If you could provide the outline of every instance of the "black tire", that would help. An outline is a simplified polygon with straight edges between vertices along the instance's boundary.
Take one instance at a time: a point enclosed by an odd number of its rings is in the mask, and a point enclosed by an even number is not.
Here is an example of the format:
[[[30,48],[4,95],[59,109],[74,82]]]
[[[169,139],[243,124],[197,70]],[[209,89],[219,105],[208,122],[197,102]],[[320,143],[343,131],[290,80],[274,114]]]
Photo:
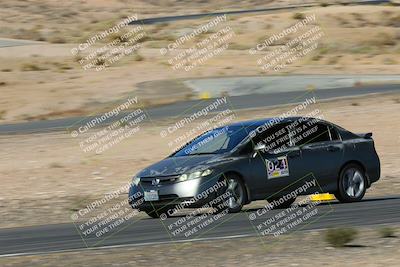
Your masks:
[[[154,211],[145,211],[146,214],[152,218],[154,218],[155,219],[160,217],[158,213],[155,212],[157,211],[152,210]]]
[[[222,199],[223,205],[219,205],[219,207],[215,207],[217,212],[223,211],[227,209],[229,213],[235,213],[240,212],[244,204],[247,203],[247,193],[246,188],[243,182],[238,176],[233,174],[230,174],[225,176],[227,183],[227,187],[220,193],[224,194],[229,192],[230,196],[226,199]]]
[[[367,181],[365,173],[362,167],[357,164],[352,163],[345,166],[340,173],[338,184],[338,191],[334,193],[337,200],[344,203],[360,201],[364,196],[366,192],[367,185]]]
[[[288,200],[281,202],[283,203],[276,204],[274,205],[274,209],[281,209],[288,208],[295,202],[296,198],[294,197],[295,198],[286,199]],[[282,198],[280,197],[271,197],[273,198],[269,198],[268,201],[270,203],[277,202]]]

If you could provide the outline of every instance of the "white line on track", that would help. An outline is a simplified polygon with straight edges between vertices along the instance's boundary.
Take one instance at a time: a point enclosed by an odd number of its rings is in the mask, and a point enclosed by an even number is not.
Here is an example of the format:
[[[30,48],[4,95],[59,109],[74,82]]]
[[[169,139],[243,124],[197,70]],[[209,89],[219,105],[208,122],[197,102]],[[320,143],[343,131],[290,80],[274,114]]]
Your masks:
[[[165,241],[151,242],[135,244],[110,245],[95,247],[79,248],[73,249],[69,249],[53,250],[42,252],[32,252],[18,253],[6,254],[0,255],[0,258],[10,257],[23,256],[29,256],[36,255],[49,254],[65,252],[72,252],[90,250],[113,249],[118,248],[122,248],[142,246],[156,245],[169,244],[179,243],[192,242],[207,241],[216,240],[231,239],[249,237],[256,236],[256,234],[245,234],[241,235],[235,235],[219,237],[200,238],[194,239],[181,240],[169,241]]]

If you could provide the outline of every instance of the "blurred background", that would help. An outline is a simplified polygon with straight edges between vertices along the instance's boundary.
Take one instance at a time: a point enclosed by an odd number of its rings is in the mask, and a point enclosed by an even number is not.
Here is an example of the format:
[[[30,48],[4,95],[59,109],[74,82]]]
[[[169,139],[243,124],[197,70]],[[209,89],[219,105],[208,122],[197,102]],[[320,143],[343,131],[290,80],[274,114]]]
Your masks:
[[[35,232],[33,226],[71,224],[71,215],[95,200],[131,181],[132,176],[143,168],[169,155],[171,151],[166,139],[160,137],[160,132],[177,121],[186,109],[220,97],[227,97],[235,116],[234,121],[279,115],[290,109],[295,103],[293,99],[307,92],[317,95],[317,103],[325,118],[354,132],[372,132],[382,166],[382,178],[365,196],[373,198],[397,197],[400,193],[399,146],[400,92],[400,9],[398,1],[270,1],[152,0],[148,1],[110,0],[1,0],[0,7],[0,174],[2,192],[0,196],[0,235],[7,257],[0,257],[0,266],[123,266],[186,265],[195,258],[198,266],[263,266],[275,265],[308,266],[320,260],[326,265],[396,266],[399,261],[400,244],[395,234],[400,222],[393,217],[399,204],[390,204],[387,220],[371,225],[341,225],[357,228],[359,239],[346,248],[336,249],[324,241],[325,225],[306,232],[298,232],[282,237],[270,247],[256,237],[247,237],[243,239],[190,242],[183,247],[168,242],[102,250],[83,250],[79,247],[69,247],[72,251],[56,249],[57,253],[20,254],[31,251],[18,242],[12,229],[23,229],[18,235],[28,237]],[[138,98],[138,104],[148,115],[139,132],[101,153],[88,153],[82,150],[82,143],[99,129],[91,129],[76,136],[70,135],[92,117],[110,111],[125,101],[134,97]],[[299,36],[300,32],[286,35],[265,48],[258,49],[268,38],[310,18],[300,33],[317,27],[321,34],[310,43],[310,50],[283,66],[266,70],[263,65],[273,61],[265,57]],[[201,42],[211,38],[227,28],[231,34],[218,43],[224,49],[186,69],[190,62],[183,62],[181,68],[177,65],[183,52],[193,48],[200,51]],[[259,95],[293,93],[290,100],[267,104],[257,101]],[[226,15],[219,24],[180,43],[175,42],[218,17]],[[127,19],[132,23],[99,37],[103,33]],[[193,124],[173,133],[169,141],[185,134]],[[318,92],[331,89],[332,97],[318,97]],[[246,207],[245,211],[263,206],[266,202],[259,202]],[[111,245],[132,244],[128,241],[117,240]],[[144,213],[136,216],[139,220],[150,220]],[[36,236],[24,245],[35,246]],[[127,198],[122,194],[109,205]],[[355,209],[368,209],[368,203]],[[126,110],[133,111],[138,105],[133,105]],[[194,136],[186,136],[187,142]],[[63,232],[54,230],[55,235]],[[121,45],[122,49],[112,50]]]

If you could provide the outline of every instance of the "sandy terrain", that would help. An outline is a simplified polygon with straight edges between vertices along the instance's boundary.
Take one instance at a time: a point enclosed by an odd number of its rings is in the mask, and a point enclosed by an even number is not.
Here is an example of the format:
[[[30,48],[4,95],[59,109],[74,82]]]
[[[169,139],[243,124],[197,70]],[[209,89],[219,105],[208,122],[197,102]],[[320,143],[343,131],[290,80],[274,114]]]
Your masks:
[[[70,215],[76,210],[84,207],[93,200],[108,192],[115,190],[129,182],[132,176],[141,169],[169,155],[171,151],[166,139],[160,138],[160,131],[176,122],[171,119],[150,124],[142,124],[139,132],[115,145],[103,153],[85,152],[80,148],[79,143],[90,135],[83,134],[73,139],[69,133],[55,133],[24,135],[0,136],[0,175],[2,183],[1,205],[0,214],[1,218],[0,227],[8,227],[63,222],[71,222]],[[397,167],[400,163],[399,138],[400,125],[396,122],[400,121],[400,94],[390,94],[388,95],[370,96],[326,102],[317,102],[316,106],[328,121],[332,121],[354,132],[367,132],[372,131],[376,146],[382,165],[382,178],[367,193],[368,197],[400,194],[400,171]],[[291,106],[279,108],[250,110],[236,112],[235,121],[267,117],[287,112]],[[171,138],[182,135],[201,122],[200,119],[193,124],[179,130]]]
[[[244,238],[229,240],[218,240],[192,243],[188,242],[180,245],[172,244],[102,250],[85,251],[5,258],[0,259],[2,266],[67,266],[160,266],[211,266],[313,266],[320,264],[327,266],[397,266],[400,259],[400,237],[384,238],[379,235],[380,228],[358,228],[358,237],[345,248],[334,248],[324,241],[324,231],[302,232],[276,237],[267,237],[263,244],[259,238]],[[392,229],[399,231],[399,226]]]
[[[178,86],[174,79],[217,76],[259,75],[266,74],[256,65],[257,57],[249,56],[248,49],[272,34],[277,33],[297,22],[300,17],[316,14],[316,24],[322,28],[324,34],[317,49],[281,71],[271,73],[267,75],[296,73],[349,74],[355,73],[372,74],[398,74],[400,70],[399,65],[400,40],[399,29],[400,7],[386,6],[342,6],[318,7],[274,14],[246,14],[230,16],[225,24],[230,26],[235,33],[230,42],[229,48],[191,71],[173,70],[168,62],[169,57],[160,55],[159,49],[165,47],[183,34],[189,32],[208,21],[204,19],[166,23],[144,27],[147,38],[142,41],[142,46],[137,53],[127,56],[103,71],[83,70],[70,50],[96,33],[107,29],[131,14],[154,16],[168,4],[162,5],[162,8],[154,9],[153,2],[140,3],[133,9],[125,8],[125,1],[113,1],[117,4],[105,8],[105,1],[87,1],[88,5],[78,11],[77,7],[69,2],[61,6],[53,4],[45,6],[34,15],[26,15],[30,8],[38,8],[31,5],[27,10],[23,1],[18,5],[5,1],[0,8],[0,15],[7,18],[0,23],[0,37],[9,37],[40,40],[42,44],[4,48],[0,48],[0,88],[2,96],[0,100],[0,123],[54,118],[95,113],[107,109],[112,102],[138,90],[142,81],[173,79],[172,85],[161,82],[150,91],[141,90],[141,96],[151,105],[196,97],[190,89],[183,86]],[[188,48],[209,35],[203,34],[196,39],[187,42],[182,48]],[[203,6],[197,0],[193,6]],[[190,6],[185,9],[186,14],[191,12]],[[170,96],[172,88],[177,92]],[[23,30],[28,25],[33,28]],[[233,7],[235,2],[229,1]],[[33,19],[35,23],[27,23]],[[33,34],[41,35],[37,38]],[[103,44],[108,42],[102,39]]]

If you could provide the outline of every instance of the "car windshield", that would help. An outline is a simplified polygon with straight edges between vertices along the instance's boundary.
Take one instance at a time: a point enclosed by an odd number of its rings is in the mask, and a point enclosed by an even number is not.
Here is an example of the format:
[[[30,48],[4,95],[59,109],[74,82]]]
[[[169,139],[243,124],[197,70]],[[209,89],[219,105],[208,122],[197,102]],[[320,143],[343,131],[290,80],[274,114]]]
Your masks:
[[[199,136],[187,144],[182,148],[172,155],[172,156],[176,157],[181,156],[196,155],[207,154],[221,154],[230,151],[238,145],[250,132],[257,127],[230,126],[225,127],[217,128],[207,132]]]

